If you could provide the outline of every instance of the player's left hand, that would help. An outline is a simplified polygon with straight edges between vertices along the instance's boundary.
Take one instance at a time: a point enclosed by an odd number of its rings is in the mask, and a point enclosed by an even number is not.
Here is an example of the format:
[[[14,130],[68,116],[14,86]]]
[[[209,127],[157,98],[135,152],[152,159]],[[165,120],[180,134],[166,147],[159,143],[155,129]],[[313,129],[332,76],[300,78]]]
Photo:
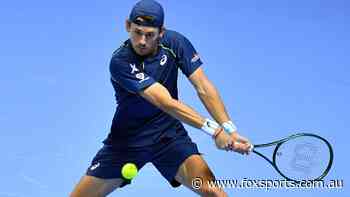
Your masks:
[[[230,135],[231,138],[233,142],[230,147],[232,150],[241,154],[248,154],[250,153],[251,145],[250,141],[246,138],[238,134],[240,133],[237,132],[232,132]]]

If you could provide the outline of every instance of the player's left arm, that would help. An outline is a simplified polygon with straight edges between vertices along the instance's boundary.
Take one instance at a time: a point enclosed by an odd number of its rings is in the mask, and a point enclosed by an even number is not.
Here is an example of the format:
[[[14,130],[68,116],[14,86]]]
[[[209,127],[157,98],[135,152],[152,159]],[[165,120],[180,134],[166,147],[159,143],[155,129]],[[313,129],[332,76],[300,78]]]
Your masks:
[[[230,119],[230,118],[221,99],[217,90],[214,86],[208,79],[201,68],[202,62],[198,54],[193,46],[189,40],[184,36],[178,33],[170,31],[164,36],[170,38],[164,39],[169,43],[167,43],[174,51],[177,56],[178,61],[177,63],[179,67],[191,82],[195,88],[197,92],[199,97],[209,113],[215,120],[218,123],[223,127],[226,132],[231,134],[233,142],[249,142],[246,140],[237,133],[237,128]],[[244,147],[247,143],[244,143]]]
[[[190,75],[189,79],[196,90],[198,96],[210,114],[220,125],[230,120],[230,118],[226,110],[223,102],[220,96],[218,91],[211,81],[208,78],[201,67],[200,67]]]
[[[237,128],[231,120],[217,89],[204,73],[203,69],[200,67],[194,71],[189,77],[189,79],[196,90],[198,96],[210,114],[219,124],[223,126],[226,132],[230,133],[234,141],[240,142],[246,144],[250,146],[250,142],[245,138],[239,135],[237,131]]]

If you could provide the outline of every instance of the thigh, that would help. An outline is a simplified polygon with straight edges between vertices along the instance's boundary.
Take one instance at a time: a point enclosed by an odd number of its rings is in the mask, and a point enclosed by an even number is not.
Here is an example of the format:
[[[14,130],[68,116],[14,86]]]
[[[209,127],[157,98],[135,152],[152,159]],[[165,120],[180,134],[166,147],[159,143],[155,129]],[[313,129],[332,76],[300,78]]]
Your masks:
[[[124,180],[120,179],[103,179],[91,176],[86,175],[84,176],[83,176],[70,195],[70,197],[102,197],[106,196],[117,188],[121,186]]]
[[[193,155],[189,157],[181,164],[175,177],[176,180],[190,189],[196,192],[198,192],[198,190],[194,188],[192,184],[193,180],[200,178],[200,179],[203,184],[207,182],[209,180],[213,180],[215,179],[214,175],[205,161],[202,157],[201,155]]]
[[[204,160],[201,155],[193,155],[189,157],[181,164],[175,177],[176,180],[198,194],[202,196],[208,196],[227,197],[227,195],[221,188],[217,187],[211,187],[208,183],[208,181],[216,180],[215,179],[214,175]]]

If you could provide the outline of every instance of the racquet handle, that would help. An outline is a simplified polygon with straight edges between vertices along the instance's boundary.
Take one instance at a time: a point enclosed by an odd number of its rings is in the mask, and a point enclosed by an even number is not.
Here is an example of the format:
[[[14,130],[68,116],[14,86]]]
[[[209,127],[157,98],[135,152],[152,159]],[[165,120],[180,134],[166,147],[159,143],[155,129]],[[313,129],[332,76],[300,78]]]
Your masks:
[[[254,145],[252,143],[249,149],[249,152],[252,152],[254,149]]]

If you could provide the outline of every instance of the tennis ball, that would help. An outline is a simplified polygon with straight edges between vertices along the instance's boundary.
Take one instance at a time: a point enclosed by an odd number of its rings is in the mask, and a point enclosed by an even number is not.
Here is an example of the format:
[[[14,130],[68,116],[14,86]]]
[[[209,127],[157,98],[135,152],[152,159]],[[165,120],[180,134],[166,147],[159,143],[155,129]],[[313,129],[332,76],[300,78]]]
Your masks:
[[[133,163],[128,163],[124,164],[121,171],[122,175],[125,179],[129,179],[130,180],[134,178],[137,174],[138,170],[136,165]]]

